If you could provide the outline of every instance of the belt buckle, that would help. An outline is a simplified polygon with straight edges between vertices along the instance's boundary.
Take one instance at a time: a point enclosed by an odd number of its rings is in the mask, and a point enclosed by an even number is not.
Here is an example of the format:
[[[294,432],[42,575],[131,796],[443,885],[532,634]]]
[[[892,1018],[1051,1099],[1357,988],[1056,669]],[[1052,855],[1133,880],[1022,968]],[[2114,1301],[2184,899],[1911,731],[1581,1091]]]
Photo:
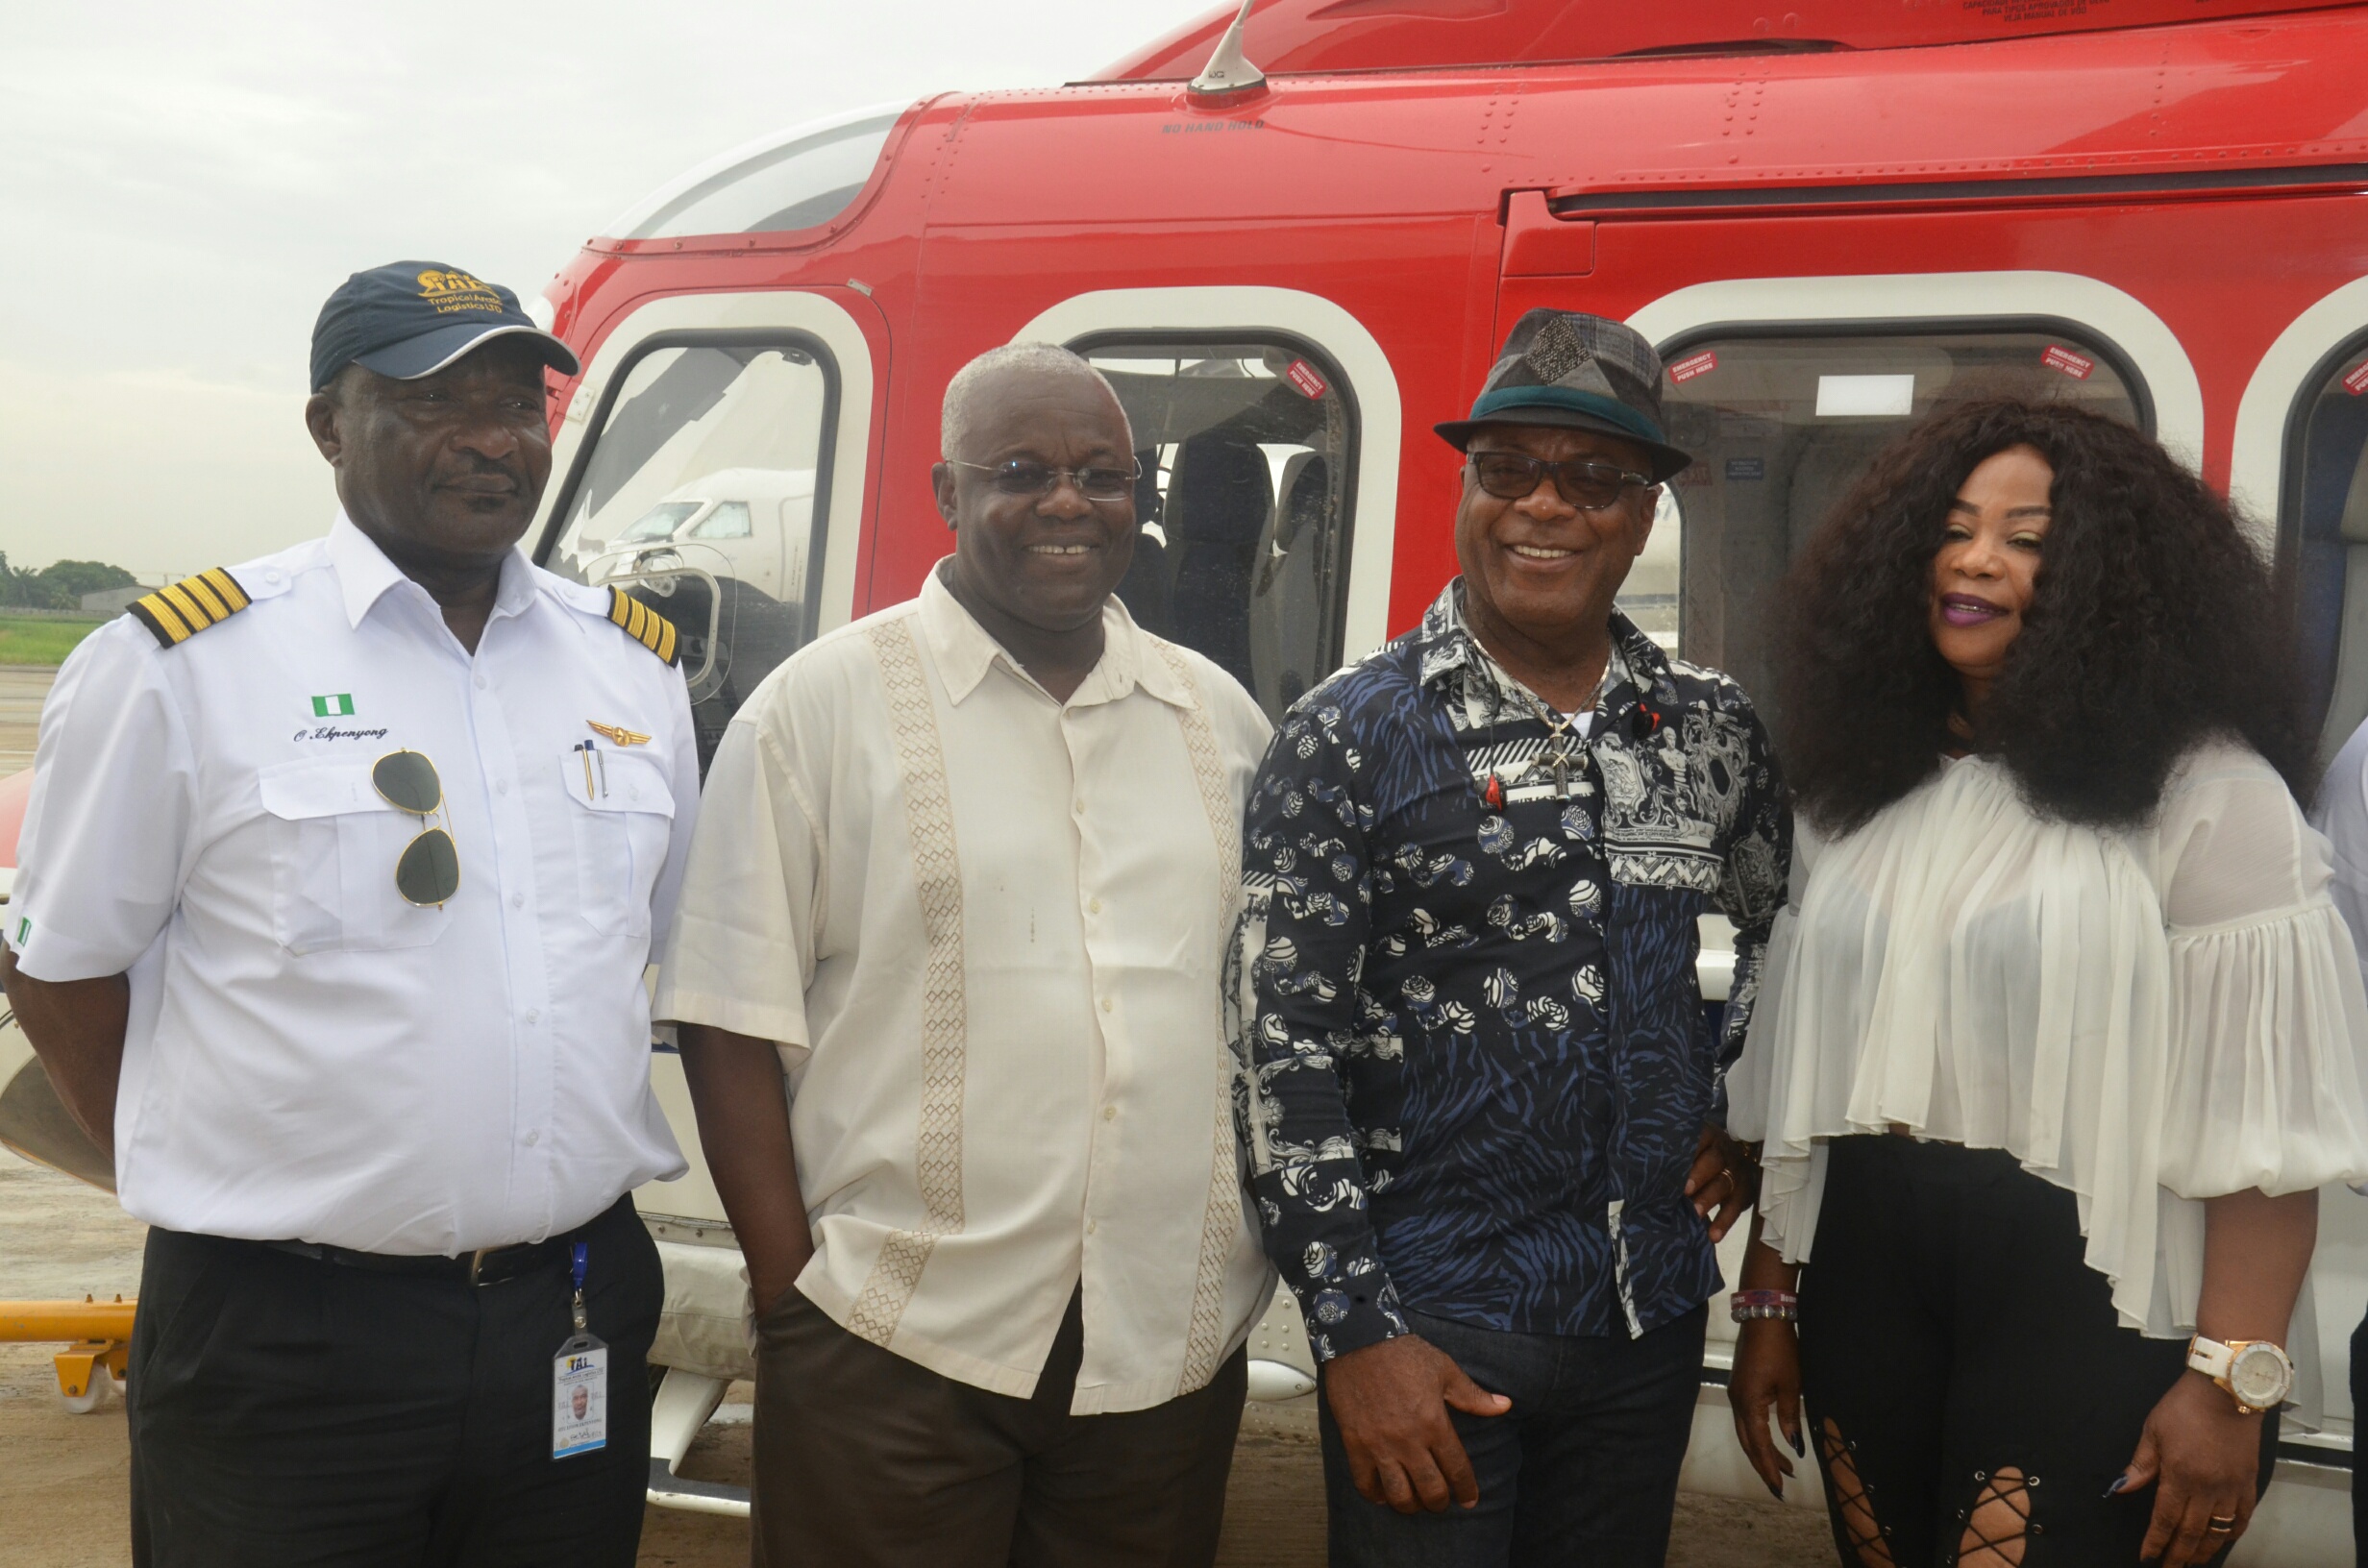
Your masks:
[[[480,1277],[482,1266],[488,1257],[506,1249],[501,1248],[481,1248],[474,1250],[470,1258],[468,1275],[468,1284],[472,1286],[477,1286],[483,1283]]]

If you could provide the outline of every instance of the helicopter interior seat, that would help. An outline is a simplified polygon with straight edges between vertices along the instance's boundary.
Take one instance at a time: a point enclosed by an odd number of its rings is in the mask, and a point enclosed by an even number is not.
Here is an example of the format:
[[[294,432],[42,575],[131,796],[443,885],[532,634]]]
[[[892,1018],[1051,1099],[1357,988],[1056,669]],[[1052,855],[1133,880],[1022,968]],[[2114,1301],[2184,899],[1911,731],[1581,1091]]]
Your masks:
[[[1186,439],[1178,449],[1166,499],[1164,525],[1172,570],[1171,585],[1174,638],[1217,662],[1249,689],[1255,690],[1249,626],[1256,551],[1273,510],[1272,481],[1267,456],[1247,434],[1221,426]]]
[[[1309,643],[1320,630],[1322,618],[1318,577],[1324,517],[1330,496],[1330,464],[1321,453],[1300,452],[1285,460],[1279,489],[1282,499],[1261,534],[1255,551],[1250,605],[1251,662],[1259,679],[1252,693],[1269,713],[1279,714],[1327,672],[1317,666],[1323,653]]]
[[[1154,447],[1135,452],[1139,472],[1133,495],[1138,532],[1130,564],[1115,590],[1137,625],[1160,637],[1172,637],[1173,621],[1169,558],[1161,522],[1161,498],[1158,487],[1158,449]]]
[[[2343,551],[2343,595],[2334,679],[2324,728],[2321,756],[2331,757],[2368,716],[2368,418],[2351,434],[2358,444],[2342,499],[2336,532]],[[2312,510],[2306,496],[2305,516]]]

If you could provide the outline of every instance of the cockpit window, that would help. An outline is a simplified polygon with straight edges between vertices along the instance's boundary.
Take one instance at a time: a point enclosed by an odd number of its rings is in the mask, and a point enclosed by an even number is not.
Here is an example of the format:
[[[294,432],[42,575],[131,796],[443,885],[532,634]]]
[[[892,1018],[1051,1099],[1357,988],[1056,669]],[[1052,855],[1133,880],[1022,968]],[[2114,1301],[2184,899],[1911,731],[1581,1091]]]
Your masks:
[[[708,515],[689,530],[688,537],[696,539],[746,539],[752,537],[751,506],[747,502],[728,501],[718,503]]]
[[[694,502],[661,503],[631,525],[618,536],[619,543],[629,543],[669,538],[678,527],[698,510],[699,503]]]
[[[791,131],[776,143],[670,194],[664,192],[620,221],[621,238],[645,239],[729,233],[782,233],[813,228],[832,220],[851,204],[867,183],[900,113],[891,110],[810,130]]]

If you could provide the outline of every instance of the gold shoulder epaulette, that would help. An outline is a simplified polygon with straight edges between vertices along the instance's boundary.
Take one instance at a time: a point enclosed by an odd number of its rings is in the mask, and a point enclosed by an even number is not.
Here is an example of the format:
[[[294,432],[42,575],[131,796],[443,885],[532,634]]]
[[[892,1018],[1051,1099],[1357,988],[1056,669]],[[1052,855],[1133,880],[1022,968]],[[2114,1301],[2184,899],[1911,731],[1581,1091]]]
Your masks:
[[[251,599],[226,570],[214,568],[141,597],[128,607],[128,612],[142,623],[164,649],[177,646],[195,634],[248,607]]]
[[[607,618],[669,665],[676,664],[678,649],[678,630],[671,621],[617,588],[611,587]]]

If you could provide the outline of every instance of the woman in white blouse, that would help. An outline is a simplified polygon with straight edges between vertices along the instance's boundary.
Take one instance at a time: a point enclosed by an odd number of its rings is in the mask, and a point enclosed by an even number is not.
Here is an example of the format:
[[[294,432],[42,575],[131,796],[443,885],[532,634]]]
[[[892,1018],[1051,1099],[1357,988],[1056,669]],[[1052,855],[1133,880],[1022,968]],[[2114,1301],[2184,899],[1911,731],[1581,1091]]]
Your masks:
[[[1929,420],[1880,459],[1800,556],[1782,604],[1780,749],[1801,816],[1788,906],[1776,924],[1746,1048],[1729,1078],[1734,1133],[1764,1143],[1762,1208],[1733,1311],[1743,1323],[1731,1389],[1739,1438],[1773,1490],[1793,1468],[1769,1433],[1770,1412],[1796,1453],[1814,1446],[1843,1561],[1852,1565],[2209,1563],[2242,1533],[2270,1468],[2278,1407],[2316,1371],[2292,1319],[2314,1243],[2318,1186],[2368,1175],[2367,1008],[2348,934],[2328,897],[2326,845],[2296,808],[2311,750],[2268,572],[2216,496],[2139,432],[2068,406],[2005,402],[1969,405]]]

